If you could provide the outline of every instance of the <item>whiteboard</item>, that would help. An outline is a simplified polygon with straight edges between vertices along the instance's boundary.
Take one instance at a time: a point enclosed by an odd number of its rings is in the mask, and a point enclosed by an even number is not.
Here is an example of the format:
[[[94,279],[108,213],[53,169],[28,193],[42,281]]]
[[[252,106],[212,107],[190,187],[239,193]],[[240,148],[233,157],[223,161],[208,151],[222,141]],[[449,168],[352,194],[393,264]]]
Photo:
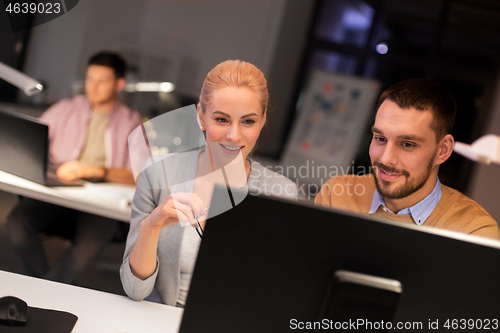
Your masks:
[[[352,166],[363,137],[363,132],[366,127],[377,99],[381,84],[375,80],[315,70],[312,74],[310,82],[303,97],[299,103],[297,119],[293,127],[291,136],[286,146],[282,164],[287,167],[283,170],[284,175],[297,180],[301,183],[314,183],[321,185],[330,178],[340,173],[350,173],[348,168]]]

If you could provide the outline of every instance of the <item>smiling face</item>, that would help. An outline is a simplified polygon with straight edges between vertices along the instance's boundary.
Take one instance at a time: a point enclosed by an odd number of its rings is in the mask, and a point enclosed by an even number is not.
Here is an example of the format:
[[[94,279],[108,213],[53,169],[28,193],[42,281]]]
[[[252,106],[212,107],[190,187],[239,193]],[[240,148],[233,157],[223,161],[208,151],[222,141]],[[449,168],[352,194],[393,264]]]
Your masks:
[[[202,125],[206,131],[206,141],[213,149],[212,153],[221,155],[222,159],[228,159],[224,157],[237,156],[241,151],[244,161],[252,150],[259,136],[266,117],[257,95],[251,90],[247,88],[231,87],[216,88],[212,93],[210,103],[203,112],[198,106],[198,114]]]
[[[418,110],[412,107],[403,109],[391,100],[384,100],[377,113],[374,126],[372,127],[373,137],[370,147],[370,156],[374,171],[375,183],[387,206],[389,200],[401,200],[400,205],[404,208],[412,206],[421,200],[431,192],[434,186],[440,164],[444,162],[449,156],[448,145],[451,135],[445,136],[440,142],[436,142],[436,135],[431,126],[434,117],[430,110]],[[444,142],[448,143],[443,146]]]

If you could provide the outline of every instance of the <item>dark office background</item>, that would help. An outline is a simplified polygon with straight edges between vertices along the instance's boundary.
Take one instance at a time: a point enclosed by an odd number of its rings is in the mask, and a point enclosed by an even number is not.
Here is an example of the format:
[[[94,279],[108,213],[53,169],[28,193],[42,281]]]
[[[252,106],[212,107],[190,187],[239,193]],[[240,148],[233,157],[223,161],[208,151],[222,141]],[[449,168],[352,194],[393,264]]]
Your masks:
[[[308,79],[313,70],[319,69],[325,71],[372,78],[382,82],[382,91],[397,82],[407,78],[418,77],[434,79],[443,83],[454,94],[458,104],[457,116],[453,133],[456,141],[470,143],[482,135],[490,115],[495,85],[499,69],[500,49],[500,0],[319,0],[317,4],[311,23],[288,119],[288,129],[294,121],[296,103],[301,93],[307,87]],[[440,176],[441,182],[466,192],[474,163],[454,153],[449,161],[441,167]],[[356,165],[369,165],[368,149],[371,135],[368,127],[364,134],[364,146],[359,150]],[[381,53],[386,46],[388,53]],[[283,144],[290,133],[286,133]]]
[[[0,52],[0,61],[18,70],[22,70],[26,54],[26,46],[28,42],[30,29],[19,32],[13,34],[8,17],[6,12],[2,10],[0,13],[0,39],[1,43]],[[6,82],[0,79],[0,101],[13,102],[17,101],[17,88]],[[27,14],[20,18],[27,23],[33,20],[33,14]]]
[[[257,152],[267,158],[278,160],[282,157],[284,146],[296,117],[296,105],[299,97],[307,87],[309,77],[314,69],[381,80],[383,89],[400,80],[411,77],[422,77],[434,79],[443,82],[458,100],[458,112],[453,135],[457,141],[470,143],[483,134],[490,115],[499,68],[500,42],[500,0],[319,0],[309,2],[314,7],[304,26],[305,41],[300,48],[286,54],[278,54],[273,61],[269,78],[272,106],[277,112],[270,117],[268,132],[279,132],[278,140],[270,140],[266,146],[266,138],[273,138],[273,133],[263,133]],[[12,35],[5,12],[0,18],[0,60],[22,71],[29,44],[30,29]],[[440,175],[442,182],[463,191],[467,190],[474,164],[454,153],[449,161],[442,166]],[[287,0],[285,6],[280,42],[299,34],[297,18],[304,6],[303,1]],[[275,75],[280,63],[294,57],[298,59],[298,70],[293,74],[293,82],[285,82],[285,76]],[[356,165],[369,165],[368,148],[371,135],[368,128],[364,132],[363,145],[357,155]],[[18,91],[4,81],[0,81],[0,102],[15,102]],[[293,93],[284,99],[276,99],[280,86],[292,85]],[[386,54],[381,54],[380,46],[389,48]],[[191,103],[198,96],[185,96]],[[159,110],[150,110],[157,115]],[[282,50],[287,45],[279,45]]]

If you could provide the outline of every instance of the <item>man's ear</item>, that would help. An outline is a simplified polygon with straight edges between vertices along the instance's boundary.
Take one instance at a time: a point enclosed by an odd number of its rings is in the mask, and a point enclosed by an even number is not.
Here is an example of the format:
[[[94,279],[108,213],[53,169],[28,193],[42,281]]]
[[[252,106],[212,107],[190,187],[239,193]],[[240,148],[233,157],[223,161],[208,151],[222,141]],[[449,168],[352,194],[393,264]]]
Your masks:
[[[454,145],[454,139],[452,135],[448,134],[440,140],[438,154],[436,160],[436,164],[439,165],[445,162],[451,155],[453,151]]]
[[[117,81],[117,87],[116,85],[117,92],[119,92],[123,90],[125,86],[126,81],[125,80],[124,78],[118,78]]]

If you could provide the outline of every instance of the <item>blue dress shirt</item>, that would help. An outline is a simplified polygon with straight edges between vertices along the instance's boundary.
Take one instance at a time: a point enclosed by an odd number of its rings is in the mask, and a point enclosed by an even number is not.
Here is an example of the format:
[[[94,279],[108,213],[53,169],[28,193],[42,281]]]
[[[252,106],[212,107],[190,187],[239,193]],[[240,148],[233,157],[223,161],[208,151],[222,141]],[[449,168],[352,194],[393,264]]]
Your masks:
[[[436,207],[440,200],[442,195],[442,191],[441,184],[438,177],[436,183],[436,184],[432,192],[419,202],[412,206],[401,210],[396,214],[401,215],[411,215],[412,218],[417,225],[422,225]],[[392,211],[387,208],[381,195],[376,188],[375,190],[371,206],[371,207],[368,213],[372,214],[376,212],[381,204],[386,211],[393,213]]]

